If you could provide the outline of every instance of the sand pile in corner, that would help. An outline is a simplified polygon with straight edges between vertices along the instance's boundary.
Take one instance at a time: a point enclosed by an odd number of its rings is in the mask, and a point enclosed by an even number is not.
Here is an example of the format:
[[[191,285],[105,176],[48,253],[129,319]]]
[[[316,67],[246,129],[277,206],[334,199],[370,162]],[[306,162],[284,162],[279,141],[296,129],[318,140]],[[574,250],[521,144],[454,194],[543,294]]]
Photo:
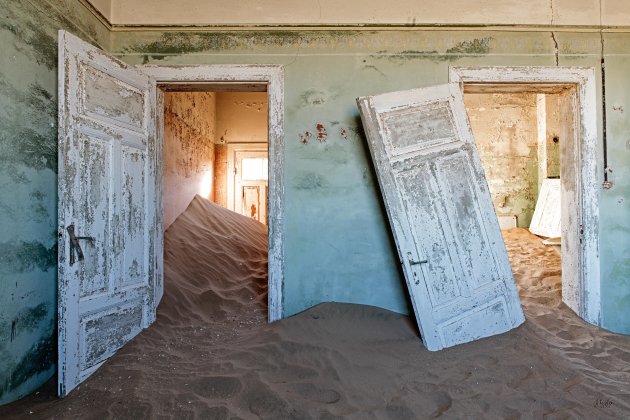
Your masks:
[[[67,398],[57,402],[53,389],[0,409],[0,417],[29,418],[82,418],[337,419],[411,419],[444,416],[448,418],[630,418],[630,337],[612,334],[584,323],[560,301],[559,256],[523,228],[504,234],[526,313],[527,323],[507,333],[437,352],[429,352],[421,345],[413,319],[371,306],[334,303],[323,304],[271,325],[264,324],[264,266],[266,239],[264,227],[197,198],[166,234],[165,294],[156,324],[135,338]]]
[[[165,294],[162,302],[158,309],[158,315],[173,324],[177,324],[203,321],[208,322],[225,320],[228,315],[240,315],[245,311],[250,316],[266,317],[267,292],[267,229],[265,225],[219,206],[197,195],[165,233],[164,260]]]

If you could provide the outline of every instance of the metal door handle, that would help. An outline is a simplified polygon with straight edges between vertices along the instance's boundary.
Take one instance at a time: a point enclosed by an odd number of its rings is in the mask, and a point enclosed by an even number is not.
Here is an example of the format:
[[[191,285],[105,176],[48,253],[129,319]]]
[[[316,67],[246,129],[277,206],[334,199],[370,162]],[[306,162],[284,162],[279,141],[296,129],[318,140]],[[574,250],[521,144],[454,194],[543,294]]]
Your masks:
[[[74,225],[72,224],[67,227],[67,230],[69,235],[70,243],[70,265],[73,265],[75,262],[75,252],[78,261],[82,261],[84,259],[84,255],[79,242],[80,238],[82,240],[94,241],[95,239],[94,237],[84,236],[75,236]]]
[[[416,265],[428,263],[428,260],[421,260],[417,261],[409,260],[409,264],[413,266],[414,265]]]

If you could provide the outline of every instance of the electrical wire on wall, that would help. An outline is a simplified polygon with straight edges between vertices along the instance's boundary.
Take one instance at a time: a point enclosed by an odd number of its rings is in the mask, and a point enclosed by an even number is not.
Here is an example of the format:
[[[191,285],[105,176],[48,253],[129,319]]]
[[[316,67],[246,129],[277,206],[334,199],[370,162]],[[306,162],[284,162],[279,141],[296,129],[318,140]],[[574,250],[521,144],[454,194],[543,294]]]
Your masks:
[[[601,69],[602,97],[602,130],[603,156],[604,178],[603,187],[605,190],[612,188],[612,181],[610,181],[608,175],[612,173],[612,169],[608,167],[607,145],[606,98],[606,75],[605,68],[604,47],[604,43],[602,19],[602,0],[599,0],[599,17],[600,29],[599,27],[601,51],[600,49]]]

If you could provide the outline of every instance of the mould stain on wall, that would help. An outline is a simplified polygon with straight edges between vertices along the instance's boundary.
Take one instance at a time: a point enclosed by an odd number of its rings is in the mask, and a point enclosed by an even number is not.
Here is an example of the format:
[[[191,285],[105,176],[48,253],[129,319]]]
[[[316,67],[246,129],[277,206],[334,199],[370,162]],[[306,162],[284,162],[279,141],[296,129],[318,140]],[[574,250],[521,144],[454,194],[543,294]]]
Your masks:
[[[135,42],[123,48],[121,52],[125,54],[131,54],[146,53],[143,60],[146,64],[150,59],[161,60],[169,56],[196,53],[207,51],[227,51],[242,48],[247,49],[276,48],[287,48],[304,47],[324,43],[332,37],[340,39],[345,39],[356,36],[360,33],[353,31],[239,31],[235,32],[166,32],[162,34],[155,40],[146,42]]]
[[[375,58],[385,58],[391,61],[398,62],[413,59],[420,57],[428,57],[432,60],[437,62],[450,61],[454,61],[467,56],[481,56],[490,53],[490,42],[494,39],[491,37],[475,38],[475,39],[457,42],[454,46],[448,48],[441,52],[437,50],[405,50],[395,53],[386,50],[380,51],[370,57]],[[370,65],[363,68],[372,68],[378,70],[373,66]]]

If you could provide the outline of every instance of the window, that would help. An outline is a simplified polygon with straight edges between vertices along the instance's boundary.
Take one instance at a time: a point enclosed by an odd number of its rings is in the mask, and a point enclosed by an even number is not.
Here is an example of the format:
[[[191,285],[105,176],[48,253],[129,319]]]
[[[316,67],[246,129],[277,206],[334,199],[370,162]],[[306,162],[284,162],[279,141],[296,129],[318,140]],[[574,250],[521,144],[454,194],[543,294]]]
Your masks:
[[[247,181],[264,180],[268,180],[268,158],[243,158],[242,161],[242,174],[241,179]]]

